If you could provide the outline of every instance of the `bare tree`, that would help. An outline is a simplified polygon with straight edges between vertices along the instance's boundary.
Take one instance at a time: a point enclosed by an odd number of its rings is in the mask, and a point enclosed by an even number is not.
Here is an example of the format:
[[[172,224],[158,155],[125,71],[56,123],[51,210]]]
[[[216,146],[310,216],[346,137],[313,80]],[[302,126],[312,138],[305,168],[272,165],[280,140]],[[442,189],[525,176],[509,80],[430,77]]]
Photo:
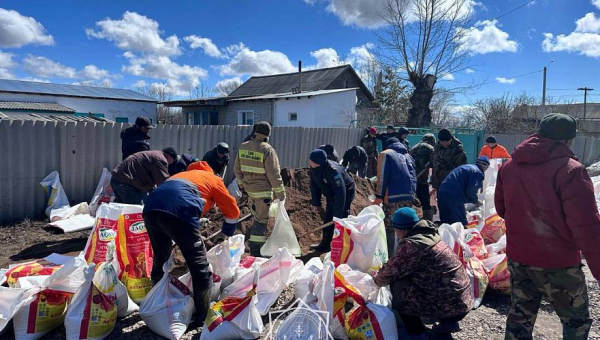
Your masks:
[[[227,96],[237,89],[242,84],[240,80],[236,78],[234,78],[224,82],[219,82],[216,86],[216,90],[219,96]]]
[[[411,127],[418,127],[429,126],[432,120],[431,110],[429,106],[434,95],[434,89],[437,79],[446,75],[462,71],[467,68],[468,53],[464,46],[466,34],[470,25],[471,1],[467,0],[386,0],[381,15],[387,24],[379,38],[381,53],[381,60],[399,72],[407,75],[408,81],[415,87],[409,101],[412,106],[410,110],[407,125]]]
[[[430,105],[432,112],[432,124],[436,126],[447,127],[456,127],[459,123],[459,118],[454,112],[453,108],[454,108],[453,104],[454,94],[450,91],[442,88],[435,89],[433,98]]]
[[[525,134],[535,132],[537,111],[542,109],[536,104],[540,101],[537,98],[524,94],[511,97],[507,95],[501,97],[482,99],[475,102],[470,109],[466,110],[462,120],[463,126],[468,126],[482,130],[486,133],[506,134],[507,133],[521,133]]]
[[[190,99],[203,98],[209,98],[214,96],[215,94],[215,90],[205,85],[205,84],[201,82],[196,86],[192,86],[190,85],[188,89]]]
[[[375,99],[374,103],[379,111],[375,112],[376,124],[381,125],[391,124],[396,125],[406,122],[409,105],[409,97],[407,91],[407,86],[391,67],[387,67],[380,74],[374,93]]]
[[[159,101],[157,108],[157,119],[159,123],[170,125],[182,125],[185,123],[183,115],[180,109],[165,106],[162,102],[164,102],[172,100],[173,96],[171,89],[166,86],[161,86],[148,85],[139,87],[134,90]]]

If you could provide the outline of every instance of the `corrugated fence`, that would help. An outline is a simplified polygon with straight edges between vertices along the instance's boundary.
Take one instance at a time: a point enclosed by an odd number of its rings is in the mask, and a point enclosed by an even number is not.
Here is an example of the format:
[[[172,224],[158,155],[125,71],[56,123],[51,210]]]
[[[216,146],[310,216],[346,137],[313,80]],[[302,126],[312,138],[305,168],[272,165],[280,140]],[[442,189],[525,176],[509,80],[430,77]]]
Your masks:
[[[72,204],[90,200],[92,196],[104,167],[111,169],[121,161],[121,142],[119,134],[128,124],[57,122],[0,121],[0,223],[7,223],[28,218],[43,218],[45,199],[43,188],[38,184],[46,175],[55,170],[59,172],[62,184]],[[171,145],[180,153],[190,153],[200,158],[220,141],[228,143],[231,148],[232,159],[227,171],[226,184],[233,178],[233,163],[238,147],[242,141],[251,131],[251,127],[225,126],[185,126],[161,125],[152,131],[150,141],[153,149],[161,149]],[[295,168],[306,166],[309,152],[321,144],[330,143],[341,153],[350,147],[359,144],[363,129],[275,127],[271,137],[271,144],[276,149],[282,167]]]
[[[600,139],[592,137],[578,136],[580,137],[576,137],[571,148],[574,154],[584,165],[588,166],[600,160]],[[497,142],[505,147],[511,153],[523,141],[530,135],[495,135]]]

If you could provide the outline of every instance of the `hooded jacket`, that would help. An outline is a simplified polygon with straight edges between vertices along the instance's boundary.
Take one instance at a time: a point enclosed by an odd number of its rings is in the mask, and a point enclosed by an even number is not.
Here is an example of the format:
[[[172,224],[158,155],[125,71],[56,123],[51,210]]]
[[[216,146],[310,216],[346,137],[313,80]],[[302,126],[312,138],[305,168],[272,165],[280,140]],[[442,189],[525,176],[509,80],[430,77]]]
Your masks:
[[[310,170],[310,178],[311,202],[312,206],[321,207],[321,196],[325,196],[327,204],[327,208],[333,210],[333,217],[343,218],[347,196],[346,194],[347,190],[353,189],[355,185],[354,180],[347,173],[341,165],[330,160],[325,164]]]
[[[452,136],[452,141],[448,148],[444,148],[438,141],[435,147],[433,158],[433,164],[432,185],[434,189],[438,190],[443,181],[450,172],[461,165],[467,164],[467,157],[462,144],[459,140]]]
[[[506,148],[499,144],[498,144],[493,148],[489,147],[488,145],[484,145],[481,150],[479,154],[479,156],[485,156],[489,158],[487,159],[509,159],[512,157],[509,153]]]
[[[123,161],[129,156],[138,152],[143,151],[150,151],[150,145],[148,141],[150,138],[147,134],[142,131],[134,126],[132,126],[121,131],[120,137],[122,141],[122,147]]]
[[[454,197],[464,203],[477,203],[478,199],[477,192],[482,188],[484,179],[484,174],[478,166],[473,164],[465,164],[455,169],[448,175],[439,188],[440,196],[442,194]]]
[[[495,204],[498,214],[505,219],[507,236],[507,256],[513,261],[527,265],[550,269],[560,269],[580,265],[582,251],[595,278],[600,281],[600,217],[596,203],[592,182],[584,166],[575,159],[572,152],[566,144],[533,134],[515,149],[512,159],[503,164],[499,171],[495,195]]]
[[[378,157],[376,193],[376,197],[384,200],[385,203],[392,203],[402,201],[413,201],[416,193],[416,174],[414,161],[408,153],[406,148],[401,142],[397,142],[388,146],[386,150],[380,153]]]
[[[345,168],[350,164],[356,164],[360,167],[365,167],[367,163],[368,158],[366,152],[362,147],[358,146],[354,146],[349,149],[344,153],[342,162],[342,166]]]
[[[230,159],[228,154],[224,155],[224,156],[220,158],[217,149],[219,148],[215,146],[214,148],[210,150],[204,155],[202,160],[208,163],[208,164],[212,169],[216,175],[220,175],[223,171],[224,167],[228,165]]]
[[[397,251],[380,270],[374,280],[378,286],[391,285],[393,297],[393,306],[398,309],[400,313],[417,316],[442,318],[462,315],[468,312],[472,307],[474,302],[470,292],[470,282],[466,272],[457,256],[441,239],[435,224],[425,220],[421,220],[412,228],[408,232],[403,240],[399,243]]]

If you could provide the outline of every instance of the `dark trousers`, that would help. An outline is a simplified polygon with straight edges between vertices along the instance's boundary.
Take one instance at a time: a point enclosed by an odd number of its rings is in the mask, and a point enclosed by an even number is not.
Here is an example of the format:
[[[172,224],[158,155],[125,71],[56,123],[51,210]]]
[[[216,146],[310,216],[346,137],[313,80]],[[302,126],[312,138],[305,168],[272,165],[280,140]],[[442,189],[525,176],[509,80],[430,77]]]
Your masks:
[[[358,177],[362,178],[366,178],[366,174],[367,164],[366,163],[360,164],[362,163],[349,163],[347,170],[347,172],[354,175],[358,175]]]
[[[209,270],[209,264],[207,260],[206,251],[201,235],[199,225],[195,226],[167,213],[158,211],[152,211],[144,214],[144,221],[153,250],[154,255],[151,276],[153,283],[158,282],[163,276],[163,266],[170,256],[172,251],[172,240],[178,246],[185,260],[190,272],[193,284],[194,300],[196,308],[196,319],[202,321],[204,320],[210,302],[209,297],[212,284],[212,274]]]
[[[422,321],[421,316],[416,316],[399,313],[401,319],[408,334],[411,335],[418,335],[424,333],[427,329]],[[453,323],[458,322],[465,318],[467,314],[466,313],[461,315],[453,317],[436,319],[440,324],[449,323]]]
[[[420,202],[423,210],[431,210],[432,208],[430,202],[429,188],[429,184],[417,183],[416,194],[416,195]]]
[[[375,176],[377,176],[377,158],[376,156],[374,157],[368,157],[368,160],[366,174],[367,178],[371,178]]]
[[[115,203],[136,204],[143,204],[148,194],[143,192],[131,185],[126,183],[123,183],[114,179],[111,179],[110,183],[114,193],[115,197]]]
[[[350,209],[355,196],[355,186],[346,189],[346,198],[344,204],[344,210],[342,214],[339,218],[344,218],[348,217],[350,213]],[[334,214],[333,209],[334,201],[326,201],[326,209],[324,218],[323,223],[327,223],[333,220]],[[323,240],[330,243],[332,239],[335,227],[332,223],[332,225],[327,227],[323,230]]]
[[[461,222],[465,226],[467,225],[467,221],[465,205],[463,199],[447,193],[443,192],[438,192],[437,202],[440,215],[440,221],[443,223],[454,224],[452,223]]]

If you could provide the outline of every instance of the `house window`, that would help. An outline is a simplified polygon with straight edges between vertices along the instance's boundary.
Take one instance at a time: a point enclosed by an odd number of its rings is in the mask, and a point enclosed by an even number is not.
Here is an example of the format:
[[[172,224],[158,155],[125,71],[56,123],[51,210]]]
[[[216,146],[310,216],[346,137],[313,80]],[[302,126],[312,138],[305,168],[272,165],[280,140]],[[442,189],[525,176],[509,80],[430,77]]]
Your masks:
[[[297,113],[293,112],[290,112],[289,115],[289,121],[295,121],[299,120],[296,118],[298,118]]]
[[[129,118],[127,117],[116,117],[116,123],[127,123],[129,122]]]
[[[187,124],[190,125],[195,125],[194,122],[194,117],[195,113],[193,112],[188,112],[187,115]]]
[[[250,110],[246,110],[242,111],[238,111],[238,125],[254,125],[254,111]]]

